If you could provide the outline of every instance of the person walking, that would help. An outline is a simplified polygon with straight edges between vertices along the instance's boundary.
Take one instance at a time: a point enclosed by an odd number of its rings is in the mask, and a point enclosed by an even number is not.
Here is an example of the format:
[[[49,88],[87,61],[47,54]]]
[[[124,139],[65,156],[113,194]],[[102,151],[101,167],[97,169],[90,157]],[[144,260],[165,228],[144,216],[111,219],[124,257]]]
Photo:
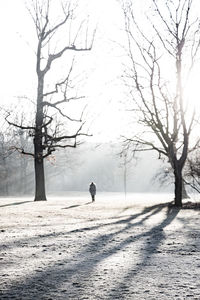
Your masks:
[[[91,195],[92,199],[92,202],[96,201],[95,200],[96,190],[96,186],[94,182],[91,182],[89,187],[89,191]]]

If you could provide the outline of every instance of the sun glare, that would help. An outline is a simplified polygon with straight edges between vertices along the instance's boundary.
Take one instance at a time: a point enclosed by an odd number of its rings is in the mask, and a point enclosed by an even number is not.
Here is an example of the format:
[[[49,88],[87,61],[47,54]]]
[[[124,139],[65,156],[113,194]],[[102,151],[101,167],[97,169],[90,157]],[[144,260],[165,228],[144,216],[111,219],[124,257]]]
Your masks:
[[[195,71],[189,79],[184,91],[185,95],[186,101],[188,108],[194,109],[199,111],[200,109],[200,93],[199,76],[199,72],[195,70]]]

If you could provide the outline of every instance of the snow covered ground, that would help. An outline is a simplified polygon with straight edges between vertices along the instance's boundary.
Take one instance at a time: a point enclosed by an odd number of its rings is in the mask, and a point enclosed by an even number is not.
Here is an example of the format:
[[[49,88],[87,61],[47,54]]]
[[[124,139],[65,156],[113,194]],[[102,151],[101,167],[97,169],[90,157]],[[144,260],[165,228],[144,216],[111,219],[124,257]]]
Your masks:
[[[122,193],[102,193],[97,195],[96,203],[91,203],[88,193],[74,193],[58,196],[49,197],[47,202],[33,202],[31,198],[0,198],[0,299],[64,299],[68,300],[125,299],[200,299],[200,210],[184,209],[180,210],[167,205],[173,199],[173,195],[165,194],[128,194],[126,198]]]

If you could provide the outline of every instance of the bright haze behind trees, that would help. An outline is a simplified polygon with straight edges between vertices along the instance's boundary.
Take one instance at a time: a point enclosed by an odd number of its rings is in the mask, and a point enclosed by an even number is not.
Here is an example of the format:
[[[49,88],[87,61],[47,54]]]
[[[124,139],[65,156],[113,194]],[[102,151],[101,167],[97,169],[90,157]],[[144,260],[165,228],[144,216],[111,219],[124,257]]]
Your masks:
[[[26,148],[15,147],[22,154],[34,157],[35,175],[35,201],[46,200],[44,166],[44,159],[50,155],[58,148],[72,148],[78,145],[78,137],[88,134],[83,132],[83,113],[78,108],[79,117],[74,116],[69,103],[80,100],[84,97],[78,94],[78,87],[73,77],[74,63],[74,58],[70,52],[77,53],[91,51],[94,39],[94,31],[91,33],[89,29],[89,20],[86,18],[82,20],[76,16],[78,7],[75,1],[63,1],[56,4],[50,0],[43,1],[33,0],[28,8],[31,17],[32,17],[37,36],[36,55],[36,69],[37,79],[36,88],[37,90],[35,102],[35,115],[33,120],[22,119],[17,123],[11,120],[11,112],[7,115],[6,119],[9,124],[18,128],[29,132],[29,136],[33,138],[34,150],[30,153]],[[63,72],[61,75],[54,66],[59,63],[63,64],[59,67]],[[68,111],[64,110],[63,105],[68,105]],[[64,64],[65,66],[64,70],[60,67]],[[69,125],[72,121],[75,125]],[[63,58],[68,59],[67,63]]]
[[[199,144],[199,136],[196,140],[192,136],[195,123],[195,110],[191,105],[194,101],[187,102],[185,91],[188,83],[188,79],[196,63],[199,56],[200,39],[199,26],[200,19],[198,15],[195,15],[197,9],[195,0],[160,1],[151,0],[151,6],[146,15],[147,23],[142,20],[137,18],[137,12],[135,9],[133,1],[122,1],[122,5],[128,42],[127,50],[128,56],[128,62],[126,66],[123,78],[125,85],[129,91],[129,95],[132,102],[130,109],[134,121],[141,125],[141,130],[139,131],[133,127],[131,135],[125,137],[125,151],[130,150],[134,152],[141,151],[157,151],[160,157],[165,156],[168,160],[173,170],[175,182],[175,206],[182,206],[183,170],[189,151],[194,150]],[[195,96],[192,92],[188,95],[191,97]]]
[[[122,69],[122,63],[127,63],[127,56],[124,55],[124,50],[118,44],[125,45],[127,40],[123,27],[124,22],[123,13],[118,1],[112,0],[83,0],[78,2],[78,8],[81,13],[81,20],[85,18],[85,12],[89,12],[89,20],[92,20],[91,30],[98,24],[95,41],[92,51],[78,53],[78,63],[74,65],[76,83],[80,83],[79,79],[84,77],[84,81],[79,85],[75,84],[79,91],[78,96],[88,96],[80,101],[74,101],[70,103],[71,109],[67,104],[67,110],[63,108],[63,112],[68,114],[70,109],[70,115],[78,119],[86,102],[89,104],[85,112],[87,112],[87,121],[85,125],[89,125],[93,136],[85,139],[90,142],[101,143],[113,141],[118,143],[120,134],[128,137],[131,130],[135,133],[144,131],[143,124],[138,124],[138,119],[133,117],[132,112],[128,113],[130,101],[124,101],[128,97],[123,93],[125,88],[117,77],[120,76]],[[1,38],[2,44],[6,47],[1,47],[0,52],[3,59],[1,65],[1,78],[2,84],[0,92],[1,102],[7,103],[13,102],[13,112],[19,112],[19,116],[18,121],[21,122],[20,113],[24,111],[24,124],[30,125],[29,121],[33,119],[35,107],[37,77],[35,72],[36,60],[36,52],[37,37],[32,19],[24,6],[24,0],[13,1],[11,0],[2,0],[0,3],[1,25],[3,29]],[[149,7],[150,1],[142,0],[138,1],[132,1],[134,5],[134,12],[137,13],[137,20],[140,24],[147,35],[151,34],[153,31],[144,15],[145,10],[149,15],[152,11]],[[73,54],[71,51],[60,60],[53,64],[52,77],[48,73],[49,91],[58,75],[67,74],[72,62]],[[189,108],[194,104],[198,89],[198,81],[199,67],[195,62],[194,71],[185,88],[185,94],[189,100]],[[166,56],[160,59],[164,76],[169,82],[174,83],[175,72],[174,65]],[[60,170],[59,166],[63,162],[58,158],[63,151],[61,148],[46,159],[45,167],[55,159],[55,165],[59,159],[56,175],[49,164],[48,173],[52,170],[51,175],[53,179]],[[69,165],[76,166],[77,157],[71,158],[66,148],[67,164],[61,167],[68,169]],[[139,163],[136,171],[143,182],[144,165]],[[31,156],[26,156],[30,167],[33,160]],[[34,146],[30,137],[28,143],[30,147]],[[150,151],[148,155],[150,161],[153,155]],[[161,28],[160,24],[160,20],[157,19],[158,28]],[[54,10],[54,18],[57,14],[57,10]],[[15,122],[16,118],[8,119]],[[76,123],[72,122],[73,129]],[[26,1],[29,6],[31,1]],[[154,136],[149,134],[154,141]],[[156,34],[154,30],[155,40],[156,42]],[[49,112],[54,112],[51,108]],[[13,137],[13,142],[17,140]],[[143,188],[147,192],[149,189]],[[14,168],[11,164],[10,169]],[[17,145],[20,146],[20,140]],[[141,165],[141,169],[138,173],[138,171]],[[200,11],[196,8],[196,12]],[[63,37],[61,33],[59,37]],[[81,152],[77,156],[81,156]],[[198,7],[198,0],[196,4]],[[76,77],[77,74],[81,76]]]

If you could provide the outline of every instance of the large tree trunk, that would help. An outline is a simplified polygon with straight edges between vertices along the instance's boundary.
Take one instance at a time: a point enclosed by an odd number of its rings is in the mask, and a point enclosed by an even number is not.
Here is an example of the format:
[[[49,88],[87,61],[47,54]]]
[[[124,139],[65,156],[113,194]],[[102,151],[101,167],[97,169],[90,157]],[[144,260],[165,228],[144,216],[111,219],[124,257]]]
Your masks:
[[[39,201],[46,200],[45,185],[44,167],[43,158],[40,162],[38,159],[35,159],[35,200],[33,201]]]
[[[41,76],[41,73],[38,69],[38,87],[37,102],[36,123],[35,135],[34,144],[35,169],[35,201],[37,201],[46,200],[45,185],[44,167],[43,148],[43,134],[42,129],[44,116],[43,109],[42,100],[43,102],[43,96],[44,78],[45,77]],[[39,59],[38,57],[38,61],[40,61]]]
[[[34,144],[35,148],[35,190],[35,201],[39,201],[46,200],[45,185],[44,166],[44,161],[42,147],[42,139],[39,133],[36,134],[39,136],[35,136]]]
[[[180,207],[182,207],[182,187],[183,183],[182,176],[182,168],[181,170],[180,166],[177,166],[174,171],[175,181],[175,206]]]

